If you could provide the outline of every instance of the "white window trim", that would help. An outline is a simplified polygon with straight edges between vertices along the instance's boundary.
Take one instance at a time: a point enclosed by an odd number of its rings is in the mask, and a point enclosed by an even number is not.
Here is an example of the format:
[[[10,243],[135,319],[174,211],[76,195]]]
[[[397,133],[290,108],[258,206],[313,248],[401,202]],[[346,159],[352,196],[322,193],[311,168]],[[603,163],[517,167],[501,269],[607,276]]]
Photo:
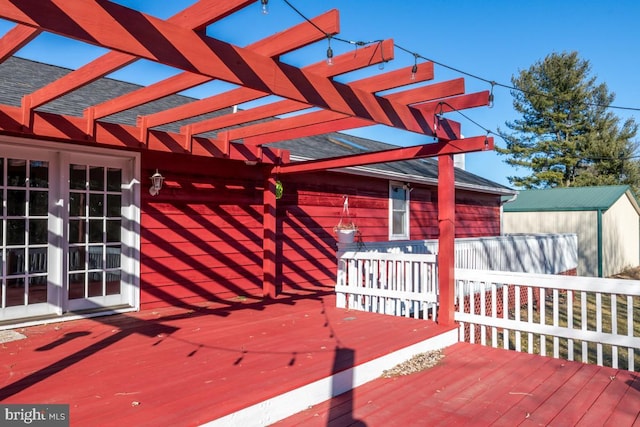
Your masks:
[[[408,184],[396,181],[389,181],[388,207],[388,238],[390,241],[395,240],[408,240],[410,237],[410,189]],[[393,234],[393,201],[392,194],[394,189],[399,187],[405,189],[405,209],[404,226],[405,234]]]

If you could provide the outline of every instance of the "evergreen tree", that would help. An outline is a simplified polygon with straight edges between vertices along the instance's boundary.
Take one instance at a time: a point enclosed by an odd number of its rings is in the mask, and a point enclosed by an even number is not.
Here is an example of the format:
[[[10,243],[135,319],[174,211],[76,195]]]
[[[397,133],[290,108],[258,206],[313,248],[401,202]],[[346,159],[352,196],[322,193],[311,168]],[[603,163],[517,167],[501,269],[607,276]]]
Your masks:
[[[604,83],[596,83],[596,78],[592,76],[589,62],[579,58],[577,52],[567,53],[553,53],[512,78],[513,86],[518,89],[512,91],[514,109],[522,114],[522,118],[505,123],[514,133],[505,136],[506,148],[496,148],[497,152],[508,157],[505,162],[511,165],[530,169],[532,174],[522,177],[513,176],[508,178],[513,185],[526,188],[539,188],[619,184],[630,184],[636,191],[640,185],[640,162],[634,158],[639,143],[633,141],[639,126],[630,118],[620,127],[620,119],[606,108],[615,98]]]

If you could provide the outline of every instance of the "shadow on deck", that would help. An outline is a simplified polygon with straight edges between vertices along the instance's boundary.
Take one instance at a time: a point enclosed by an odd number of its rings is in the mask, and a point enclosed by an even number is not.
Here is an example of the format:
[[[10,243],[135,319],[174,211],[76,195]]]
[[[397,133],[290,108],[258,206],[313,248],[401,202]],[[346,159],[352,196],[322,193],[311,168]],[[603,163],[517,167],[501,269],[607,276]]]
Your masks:
[[[0,375],[0,399],[3,403],[70,404],[71,425],[189,426],[210,423],[214,425],[267,425],[346,392],[377,378],[381,372],[417,353],[447,346],[457,341],[457,332],[424,320],[410,319],[337,309],[333,291],[312,293],[289,293],[267,301],[247,300],[224,304],[217,303],[190,309],[168,308],[24,328],[19,330],[27,339],[2,344],[0,355],[4,368]]]

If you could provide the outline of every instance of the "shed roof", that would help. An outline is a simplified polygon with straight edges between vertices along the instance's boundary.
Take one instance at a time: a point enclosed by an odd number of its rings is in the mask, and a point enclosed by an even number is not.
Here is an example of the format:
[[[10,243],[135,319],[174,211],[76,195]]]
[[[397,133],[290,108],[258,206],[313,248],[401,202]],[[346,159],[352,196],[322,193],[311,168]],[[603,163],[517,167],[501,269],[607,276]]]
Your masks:
[[[505,204],[503,208],[505,212],[530,212],[553,211],[582,211],[607,210],[621,197],[628,192],[635,209],[638,211],[638,206],[634,196],[632,194],[628,185],[617,185],[613,186],[603,186],[581,187],[558,188],[529,190],[521,191],[515,201]]]
[[[22,97],[70,72],[72,70],[16,57],[12,57],[0,63],[0,104],[20,106]],[[327,134],[312,136],[270,144],[270,146],[287,149],[294,158],[317,159],[384,150],[398,147],[390,144],[337,132],[332,132]],[[81,116],[84,109],[109,99],[115,94],[124,94],[140,88],[140,86],[109,78],[101,78],[39,108],[43,111],[74,116]],[[426,158],[368,165],[364,167],[349,168],[353,171],[367,172],[381,175],[393,179],[437,184],[437,161]],[[175,94],[120,112],[103,120],[135,125],[137,116],[149,114],[194,101],[194,98]],[[515,194],[514,190],[497,183],[461,169],[455,169],[456,185],[461,188],[497,194]],[[203,116],[179,121],[158,127],[167,131],[179,131],[180,127],[203,118]],[[227,111],[210,112],[206,117],[213,117],[227,113]],[[202,135],[215,137],[215,131]]]

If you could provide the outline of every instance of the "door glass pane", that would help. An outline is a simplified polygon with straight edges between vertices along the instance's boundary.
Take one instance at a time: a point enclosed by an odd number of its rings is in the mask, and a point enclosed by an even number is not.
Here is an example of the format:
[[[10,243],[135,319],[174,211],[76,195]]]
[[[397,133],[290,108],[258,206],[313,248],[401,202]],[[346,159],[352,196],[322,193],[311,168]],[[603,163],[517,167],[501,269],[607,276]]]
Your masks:
[[[106,225],[106,241],[110,243],[121,242],[121,220],[107,220]]]
[[[69,275],[69,292],[68,290],[69,299],[77,299],[85,297],[85,273],[74,273]]]
[[[92,166],[90,169],[90,190],[95,191],[104,191],[105,187],[104,169],[103,167],[99,167]]]
[[[25,234],[26,228],[24,219],[8,219],[7,222],[7,239],[6,243],[9,245],[25,245]]]
[[[95,217],[104,215],[104,198],[103,194],[90,194],[89,199],[89,216]]]
[[[46,219],[29,219],[29,244],[47,244],[48,238],[48,224]]]
[[[6,288],[6,306],[8,307],[24,305],[25,303],[25,283],[24,278],[11,278],[6,280],[7,285]]]
[[[47,248],[31,248],[29,251],[29,273],[47,273]]]
[[[121,195],[107,195],[107,217],[121,217]]]
[[[89,220],[89,243],[103,243],[103,219],[98,220]]]
[[[70,247],[69,250],[69,270],[71,271],[80,270],[84,270],[86,267],[85,263],[86,259],[86,251],[85,247]]]
[[[121,281],[121,275],[120,271],[116,271],[112,272],[106,272],[106,295],[114,295],[120,293]]]
[[[0,158],[0,186],[4,186],[5,182],[4,175],[4,158]]]
[[[120,268],[121,252],[121,246],[108,246],[106,249],[107,256],[106,261],[107,263],[106,268],[111,269]]]
[[[103,295],[103,272],[89,272],[88,277],[89,277],[88,288],[88,297],[94,297]]]
[[[15,275],[24,273],[25,269],[25,251],[22,247],[18,249],[7,249],[7,275]]]
[[[85,239],[84,231],[85,227],[85,220],[69,220],[69,235],[68,237],[69,243],[84,243]]]
[[[7,168],[7,183],[9,186],[20,187],[26,187],[26,160],[18,159],[8,159]]]
[[[29,216],[48,216],[48,192],[44,191],[30,191],[29,210]]]
[[[89,246],[89,262],[88,269],[103,269],[103,246]]]
[[[70,167],[70,177],[69,183],[70,189],[82,190],[86,190],[86,166],[82,165],[76,165],[72,164]]]
[[[85,215],[85,205],[86,195],[83,193],[71,192],[69,198],[69,216],[81,216]]]
[[[42,303],[47,302],[47,276],[35,276],[29,278],[28,299],[28,304]]]
[[[121,169],[107,168],[107,191],[115,191],[120,192],[122,183],[122,173]]]
[[[30,161],[30,174],[29,183],[30,187],[35,188],[49,188],[48,172],[49,168],[49,163],[45,161]]]
[[[24,216],[26,212],[26,190],[7,190],[7,216]]]

